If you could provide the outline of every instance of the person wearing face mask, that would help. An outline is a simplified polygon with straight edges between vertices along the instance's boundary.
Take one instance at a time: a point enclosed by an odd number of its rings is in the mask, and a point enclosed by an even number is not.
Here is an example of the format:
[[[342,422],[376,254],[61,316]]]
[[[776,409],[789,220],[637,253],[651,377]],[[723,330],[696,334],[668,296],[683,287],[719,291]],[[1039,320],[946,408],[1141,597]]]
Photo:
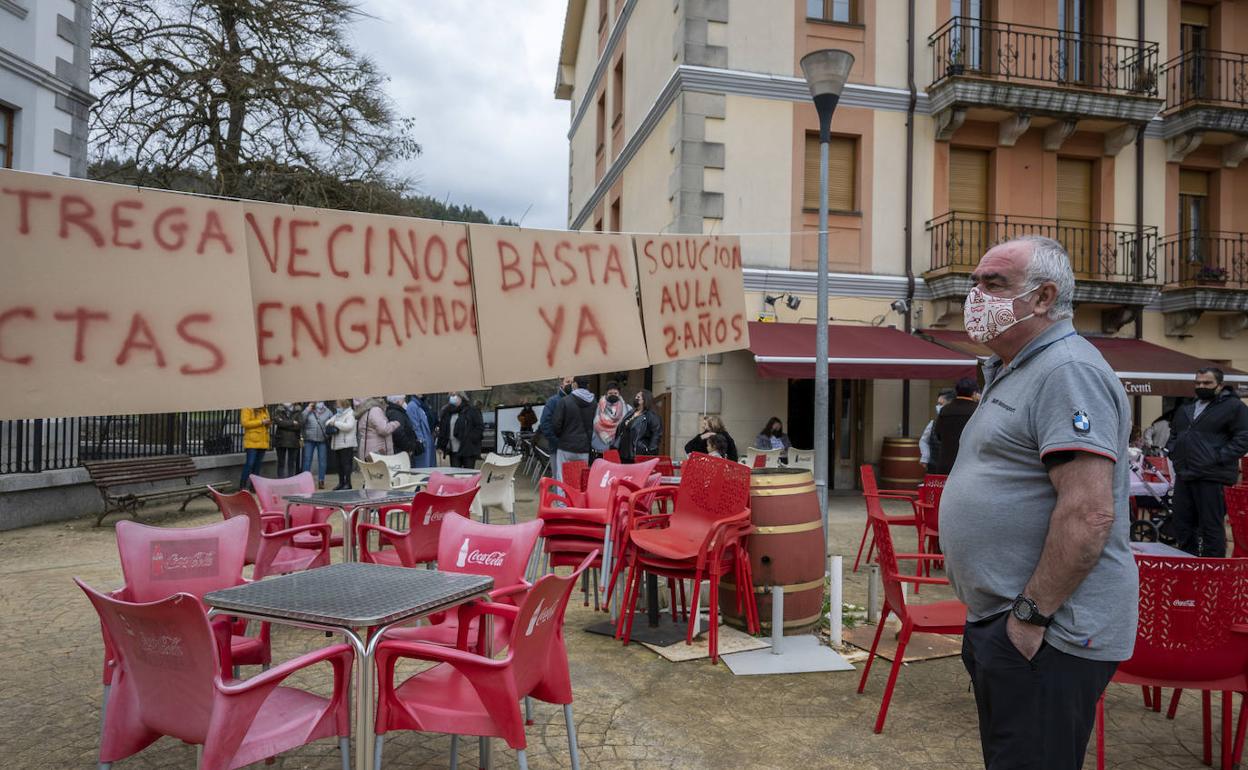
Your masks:
[[[975,380],[965,377],[956,383],[954,400],[944,407],[936,418],[933,430],[937,451],[929,469],[930,474],[947,475],[951,470],[958,455],[961,436],[967,423],[977,408],[977,402],[974,397],[977,387]]]
[[[631,407],[623,400],[617,382],[612,381],[608,383],[605,395],[599,400],[595,414],[591,444],[592,451],[599,456],[613,445],[616,433],[621,422],[631,411]]]
[[[636,394],[633,401],[633,409],[622,422],[617,431],[615,445],[624,463],[632,463],[638,455],[656,455],[661,445],[663,436],[663,420],[653,408],[653,397],[650,391],[643,389]]]
[[[787,462],[787,451],[790,446],[789,438],[783,429],[782,421],[777,417],[773,416],[766,424],[763,430],[756,438],[754,446],[758,449],[768,450],[781,449],[780,461]]]
[[[484,425],[482,415],[462,391],[451,394],[448,403],[448,408],[444,411],[439,431],[439,450],[447,455],[453,467],[473,468],[481,453],[484,433]]]
[[[684,448],[686,455],[699,452],[724,457],[735,462],[739,459],[738,451],[735,442],[726,430],[721,418],[717,415],[706,415],[701,418],[701,430],[699,434],[688,441]],[[721,448],[718,455],[711,451],[712,439],[717,439]]]
[[[938,454],[938,445],[933,434],[935,419],[934,417],[925,427],[921,435],[919,443],[920,451],[920,463],[926,468],[928,473],[933,473],[931,466]],[[935,412],[938,417],[943,407],[955,399],[955,391],[948,389],[944,389],[938,394],[935,406]]]
[[[327,466],[327,440],[326,427],[334,413],[321,401],[307,404],[299,415],[302,427],[303,447],[302,472],[312,471],[314,459],[318,463],[316,476],[318,489],[323,489]]]
[[[1139,604],[1138,572],[1129,546],[1129,468],[1127,446],[1133,417],[1121,382],[1095,347],[1076,332],[1072,323],[1075,278],[1068,256],[1060,242],[1030,235],[990,248],[971,276],[973,286],[964,305],[965,331],[996,354],[985,362],[982,399],[961,433],[958,455],[942,493],[939,515],[941,546],[951,587],[968,610],[961,655],[976,697],[983,758],[989,770],[1023,767],[1070,770],[1081,767],[1095,719],[1096,705],[1119,662],[1132,656]]]
[[[1239,459],[1248,452],[1248,406],[1232,394],[1221,391],[1225,374],[1218,368],[1211,367],[1198,370],[1194,383],[1196,400],[1176,409],[1166,449],[1177,475],[1173,498],[1173,515],[1171,527],[1179,548],[1196,556],[1222,558],[1226,556],[1225,511],[1224,487],[1236,483]]]
[[[557,437],[558,449],[556,479],[562,480],[561,471],[564,463],[577,460],[588,462],[595,425],[596,408],[594,394],[588,389],[589,379],[584,376],[578,376],[573,379],[575,387],[570,394],[564,396],[555,407],[552,419],[552,427]]]
[[[556,478],[560,478],[557,462],[558,439],[553,426],[553,420],[556,407],[562,398],[571,393],[574,387],[574,376],[563,376],[558,384],[555,392],[545,403],[538,424],[538,430],[550,458],[552,474]]]
[[[356,426],[357,434],[356,457],[363,461],[370,461],[370,454],[394,454],[392,435],[399,429],[400,423],[386,417],[386,401],[379,397],[371,397],[355,403],[354,412],[357,421]]]
[[[276,451],[277,463],[277,478],[287,478],[300,473],[300,438],[302,427],[301,410],[292,402],[285,402],[272,409],[274,429],[273,445]]]

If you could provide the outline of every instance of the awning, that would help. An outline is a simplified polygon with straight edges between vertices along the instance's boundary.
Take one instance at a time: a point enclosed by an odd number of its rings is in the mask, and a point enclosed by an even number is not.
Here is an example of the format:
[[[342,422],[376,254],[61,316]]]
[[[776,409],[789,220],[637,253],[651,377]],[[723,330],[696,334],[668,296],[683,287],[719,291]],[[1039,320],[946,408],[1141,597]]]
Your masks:
[[[829,325],[829,378],[858,379],[954,379],[975,376],[975,357],[956,353],[890,327]],[[754,354],[759,374],[765,378],[810,379],[814,377],[816,325],[808,324],[750,322],[750,350]]]
[[[1248,394],[1248,373],[1227,367],[1156,344],[1132,338],[1085,336],[1103,356],[1121,380],[1128,394],[1139,395],[1193,397],[1193,377],[1198,369],[1218,365],[1226,373],[1225,382],[1236,385],[1241,394]],[[954,352],[986,358],[992,354],[987,347],[972,341],[961,330],[923,329],[918,334]]]

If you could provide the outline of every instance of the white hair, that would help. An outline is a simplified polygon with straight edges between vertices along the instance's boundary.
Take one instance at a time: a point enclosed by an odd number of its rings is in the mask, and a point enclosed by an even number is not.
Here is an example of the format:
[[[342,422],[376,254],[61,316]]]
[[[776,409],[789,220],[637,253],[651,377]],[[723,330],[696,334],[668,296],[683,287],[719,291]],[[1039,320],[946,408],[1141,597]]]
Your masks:
[[[1053,239],[1036,235],[1026,235],[1013,239],[1014,242],[1024,242],[1030,244],[1032,250],[1025,274],[1025,285],[1034,288],[1045,282],[1053,282],[1056,287],[1056,295],[1053,305],[1046,314],[1051,321],[1073,318],[1073,296],[1075,284],[1074,274],[1068,254],[1062,244]]]

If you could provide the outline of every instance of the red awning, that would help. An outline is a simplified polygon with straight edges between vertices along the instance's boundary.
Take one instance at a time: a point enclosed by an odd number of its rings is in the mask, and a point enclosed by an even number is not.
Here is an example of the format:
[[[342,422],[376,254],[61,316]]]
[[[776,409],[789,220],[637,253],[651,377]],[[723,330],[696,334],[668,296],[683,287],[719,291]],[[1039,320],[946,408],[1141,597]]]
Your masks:
[[[1197,370],[1215,365],[1209,361],[1149,342],[1132,338],[1085,336],[1102,355],[1121,380],[1128,394],[1138,395],[1193,397],[1193,376]],[[985,358],[992,354],[986,347],[969,339],[963,331],[925,328],[920,335],[952,351]],[[1248,393],[1248,373],[1222,366],[1226,376],[1225,381],[1236,385],[1241,393]]]
[[[976,361],[973,357],[956,353],[890,327],[829,325],[829,377],[849,379],[952,379],[975,376]],[[816,325],[812,324],[750,322],[750,350],[754,354],[759,373],[763,378],[810,379],[814,377]]]

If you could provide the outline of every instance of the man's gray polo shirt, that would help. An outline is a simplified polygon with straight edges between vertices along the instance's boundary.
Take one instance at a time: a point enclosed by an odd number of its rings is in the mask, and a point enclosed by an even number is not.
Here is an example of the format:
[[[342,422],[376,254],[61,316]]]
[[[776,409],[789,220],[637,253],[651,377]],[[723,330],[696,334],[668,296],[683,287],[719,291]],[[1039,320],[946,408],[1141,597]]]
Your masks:
[[[1113,490],[1115,517],[1110,538],[1098,563],[1057,613],[1045,636],[1048,643],[1069,654],[1091,659],[1115,661],[1129,659],[1134,645],[1138,607],[1138,572],[1129,547],[1129,474],[1126,451],[1132,419],[1123,386],[1099,353],[1067,320],[1053,325],[1025,347],[1008,367],[996,356],[985,365],[986,382],[981,403],[964,430],[957,459],[942,494],[940,509],[940,538],[949,577],[957,596],[968,606],[968,620],[974,621],[1006,611],[1023,591],[1040,558],[1057,495],[1042,458],[1049,453],[1066,450],[1086,451],[1114,460]]]

